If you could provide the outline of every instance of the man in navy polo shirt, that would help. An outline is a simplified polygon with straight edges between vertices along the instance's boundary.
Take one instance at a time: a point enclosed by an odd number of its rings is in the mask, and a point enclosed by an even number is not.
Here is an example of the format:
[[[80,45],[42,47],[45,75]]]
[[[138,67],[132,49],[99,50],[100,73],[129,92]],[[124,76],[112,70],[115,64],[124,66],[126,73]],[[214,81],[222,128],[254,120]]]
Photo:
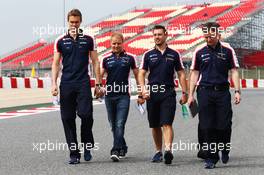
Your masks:
[[[180,84],[182,88],[182,95],[180,103],[182,104],[187,102],[186,85],[186,78],[184,68],[179,52],[176,51],[168,47],[166,41],[168,34],[164,26],[158,25],[154,27],[153,32],[155,47],[147,52],[143,55],[142,61],[139,73],[139,83],[142,91],[139,94],[138,103],[143,104],[147,99],[147,103],[148,119],[150,128],[152,128],[152,133],[156,149],[156,153],[152,159],[152,162],[160,162],[163,160],[162,145],[162,134],[164,138],[165,150],[164,154],[165,164],[172,164],[173,155],[171,151],[172,147],[173,135],[173,131],[172,124],[174,119],[176,107],[176,96],[174,79],[175,79],[174,75],[176,70],[178,75]],[[145,86],[145,76],[148,71],[149,73],[148,77],[149,93]]]
[[[232,114],[231,96],[229,90],[228,74],[231,69],[232,78],[234,82],[235,90],[234,100],[235,104],[239,104],[241,99],[240,94],[240,87],[238,70],[239,66],[234,50],[229,44],[219,41],[220,37],[220,27],[218,23],[210,22],[203,25],[204,39],[205,37],[206,44],[196,49],[194,53],[191,68],[192,71],[190,77],[190,91],[188,101],[189,106],[194,100],[194,95],[195,88],[197,85],[197,97],[199,105],[199,122],[198,137],[204,142],[200,146],[207,149],[205,152],[205,168],[210,169],[214,168],[219,159],[218,151],[221,150],[222,154],[221,158],[223,163],[227,163],[229,159],[229,152],[231,147],[230,142],[231,136]]]
[[[118,162],[120,158],[122,158],[126,155],[128,148],[124,136],[125,126],[127,119],[129,111],[130,102],[129,85],[129,76],[130,70],[132,70],[137,81],[138,70],[135,59],[133,55],[126,52],[123,48],[123,43],[124,39],[121,33],[114,32],[110,39],[112,52],[104,56],[101,61],[101,76],[103,77],[104,74],[107,73],[107,78],[105,90],[106,95],[105,99],[105,103],[107,111],[108,118],[112,131],[114,141],[113,146],[110,153],[111,154],[111,158],[114,162]]]
[[[100,96],[100,87],[101,82],[100,77],[99,63],[96,48],[96,44],[94,40],[91,36],[85,35],[82,32],[79,28],[82,21],[82,13],[77,9],[73,9],[68,14],[68,22],[69,28],[67,33],[57,38],[54,45],[54,59],[52,65],[52,95],[57,97],[58,91],[57,80],[60,68],[60,60],[62,56],[62,67],[63,65],[60,87],[60,101],[61,115],[67,143],[70,151],[70,159],[69,164],[75,164],[80,163],[80,152],[76,134],[76,113],[81,119],[81,141],[84,147],[84,159],[87,161],[91,160],[92,156],[91,157],[90,149],[94,147],[94,140],[92,131],[93,121],[93,113],[90,79],[88,72],[89,56],[92,60],[93,66],[96,76],[96,96]]]

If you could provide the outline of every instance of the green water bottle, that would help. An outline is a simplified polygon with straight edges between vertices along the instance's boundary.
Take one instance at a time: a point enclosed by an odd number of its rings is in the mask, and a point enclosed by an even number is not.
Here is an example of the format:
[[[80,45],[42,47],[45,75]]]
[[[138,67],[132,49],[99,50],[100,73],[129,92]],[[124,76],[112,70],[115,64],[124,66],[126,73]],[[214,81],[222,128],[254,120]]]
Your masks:
[[[182,107],[182,116],[185,120],[186,119],[189,117],[188,107],[187,104],[183,104]]]

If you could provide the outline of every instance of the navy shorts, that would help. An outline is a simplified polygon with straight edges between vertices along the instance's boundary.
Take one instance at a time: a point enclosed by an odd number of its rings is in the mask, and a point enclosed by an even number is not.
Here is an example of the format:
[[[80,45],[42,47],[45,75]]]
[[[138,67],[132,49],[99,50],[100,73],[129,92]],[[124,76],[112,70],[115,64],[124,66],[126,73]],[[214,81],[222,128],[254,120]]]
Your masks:
[[[176,93],[173,87],[168,89],[166,89],[165,92],[151,92],[150,94],[150,98],[151,99],[147,100],[147,107],[148,115],[149,127],[152,128],[162,127],[164,125],[172,125],[172,124],[174,120],[176,108]]]

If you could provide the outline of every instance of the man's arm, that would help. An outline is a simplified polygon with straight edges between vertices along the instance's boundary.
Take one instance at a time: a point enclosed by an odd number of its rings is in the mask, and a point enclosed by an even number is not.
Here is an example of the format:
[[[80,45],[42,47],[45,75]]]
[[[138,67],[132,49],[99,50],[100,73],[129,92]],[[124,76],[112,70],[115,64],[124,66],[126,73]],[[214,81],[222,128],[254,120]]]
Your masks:
[[[145,76],[147,71],[143,69],[140,69],[138,73],[138,81],[140,89],[141,90],[137,93],[141,96],[144,95],[145,91],[146,93],[145,84]]]
[[[240,88],[240,84],[239,73],[237,68],[233,68],[232,70],[231,68],[231,73],[232,79],[234,83],[235,91],[235,99],[234,103],[237,104],[239,104],[241,100],[241,96],[240,91],[241,93]]]
[[[180,85],[181,85],[182,91],[183,92],[182,95],[180,102],[180,104],[183,104],[187,102],[187,89],[186,78],[185,71],[183,70],[179,70],[181,71],[177,71],[178,76]]]
[[[194,100],[194,93],[196,86],[199,76],[199,71],[195,70],[191,70],[190,74],[189,85],[189,95],[188,102],[186,102],[190,105]]]
[[[177,72],[179,80],[179,82],[181,86],[183,92],[187,93],[187,86],[186,79],[186,75],[184,70],[179,71]]]
[[[90,52],[90,56],[91,58],[94,71],[96,79],[95,84],[96,84],[94,92],[95,97],[98,98],[103,96],[104,94],[104,93],[101,88],[102,80],[100,74],[100,65],[97,52],[96,50]]]
[[[91,50],[90,55],[92,62],[93,67],[96,79],[96,84],[101,84],[102,80],[101,82],[100,71],[100,65],[99,63],[97,51],[92,51]]]
[[[137,101],[140,104],[142,104],[146,101],[144,100],[149,98],[149,96],[147,93],[147,90],[145,88],[145,76],[147,71],[144,69],[139,69],[138,76],[138,86],[139,84],[138,93],[138,97],[139,97]]]
[[[134,70],[133,68],[133,72],[136,82],[136,84],[139,85],[138,75],[139,71],[138,67],[137,69],[136,67]]]
[[[101,67],[100,69],[100,73],[101,81],[103,78],[105,73],[106,73],[105,69]]]
[[[54,58],[52,64],[52,92],[51,92],[53,96],[57,96],[58,94],[58,90],[57,81],[59,73],[60,67],[60,62],[61,54],[59,52],[55,52],[54,54]]]

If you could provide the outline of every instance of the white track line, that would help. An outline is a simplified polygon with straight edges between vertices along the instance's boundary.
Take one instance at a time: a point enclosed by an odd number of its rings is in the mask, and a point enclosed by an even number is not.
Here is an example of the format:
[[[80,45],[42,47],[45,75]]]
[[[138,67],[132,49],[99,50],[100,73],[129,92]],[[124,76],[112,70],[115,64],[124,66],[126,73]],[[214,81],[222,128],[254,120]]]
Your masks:
[[[24,116],[29,116],[42,113],[46,113],[50,112],[59,111],[60,109],[60,107],[58,106],[53,106],[49,107],[43,107],[31,109],[27,110],[28,109],[22,110],[20,110],[9,112],[0,113],[0,120],[3,119],[7,119],[19,117]],[[105,104],[103,103],[105,102],[101,102],[97,100],[94,100],[93,103],[94,106],[99,105]],[[137,96],[131,96],[131,98],[129,99],[133,100],[137,98]]]

